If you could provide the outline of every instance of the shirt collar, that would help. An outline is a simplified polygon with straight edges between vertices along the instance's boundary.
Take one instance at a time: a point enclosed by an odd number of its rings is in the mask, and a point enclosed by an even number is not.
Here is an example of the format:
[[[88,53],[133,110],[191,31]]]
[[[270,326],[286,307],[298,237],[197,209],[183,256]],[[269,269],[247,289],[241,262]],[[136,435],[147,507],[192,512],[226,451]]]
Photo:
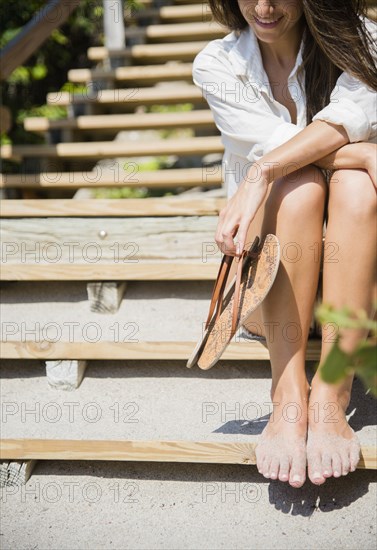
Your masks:
[[[230,50],[228,54],[237,75],[241,76],[245,76],[250,79],[262,89],[269,92],[268,78],[264,69],[258,41],[256,36],[251,27],[249,26],[242,31],[234,45]],[[297,71],[301,65],[303,60],[303,52],[304,40],[302,39],[294,67],[289,76],[292,77]]]

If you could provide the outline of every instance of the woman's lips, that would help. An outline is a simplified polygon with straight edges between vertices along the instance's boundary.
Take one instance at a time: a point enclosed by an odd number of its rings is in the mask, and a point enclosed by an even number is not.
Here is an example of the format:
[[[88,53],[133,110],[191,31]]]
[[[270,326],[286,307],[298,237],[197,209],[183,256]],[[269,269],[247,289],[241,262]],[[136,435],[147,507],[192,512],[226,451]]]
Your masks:
[[[274,28],[277,26],[283,17],[284,16],[279,17],[279,18],[274,20],[270,22],[265,22],[262,20],[261,20],[254,16],[254,19],[257,25],[263,28],[269,29]]]

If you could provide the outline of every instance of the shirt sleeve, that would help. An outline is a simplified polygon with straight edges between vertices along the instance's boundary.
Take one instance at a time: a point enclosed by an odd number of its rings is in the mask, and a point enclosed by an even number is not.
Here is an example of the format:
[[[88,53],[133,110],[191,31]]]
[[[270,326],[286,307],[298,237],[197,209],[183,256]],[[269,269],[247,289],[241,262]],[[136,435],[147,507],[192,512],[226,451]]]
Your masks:
[[[194,84],[202,89],[203,96],[212,111],[215,123],[221,134],[221,140],[228,151],[244,157],[253,162],[299,133],[303,129],[296,125],[286,121],[273,113],[268,98],[263,96],[253,85],[245,84],[234,74],[224,58],[224,63],[215,55],[202,50],[194,60],[192,73]]]
[[[377,93],[365,84],[346,72],[343,72],[338,79],[330,98],[330,103],[323,109],[313,117],[313,120],[323,120],[335,124],[343,126],[347,132],[350,142],[367,141],[377,133]],[[373,40],[377,40],[377,25],[368,20],[366,25],[372,36]]]

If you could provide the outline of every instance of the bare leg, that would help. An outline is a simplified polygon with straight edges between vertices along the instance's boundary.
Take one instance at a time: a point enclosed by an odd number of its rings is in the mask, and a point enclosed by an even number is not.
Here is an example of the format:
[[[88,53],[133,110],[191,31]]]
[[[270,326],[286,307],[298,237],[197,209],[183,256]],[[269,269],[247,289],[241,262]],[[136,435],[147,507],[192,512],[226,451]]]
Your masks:
[[[326,238],[323,279],[323,301],[336,307],[348,306],[355,310],[361,308],[372,314],[371,308],[376,262],[375,250],[376,236],[376,192],[368,174],[361,170],[340,170],[335,172],[330,182],[329,215]],[[322,485],[327,477],[345,475],[350,471],[354,471],[359,460],[359,443],[353,431],[347,422],[345,414],[350,398],[353,376],[349,376],[344,382],[334,385],[324,383],[317,372],[313,379],[309,405],[308,458],[308,475],[312,482]],[[352,351],[358,341],[366,336],[365,330],[342,330],[341,335],[341,347],[346,351]],[[333,327],[324,327],[321,359],[322,363],[332,347]]]
[[[299,487],[304,483],[306,472],[306,451],[308,384],[305,373],[305,353],[319,273],[319,259],[314,250],[321,245],[324,208],[327,188],[321,172],[312,165],[274,183],[264,204],[263,214],[259,219],[259,229],[255,220],[249,230],[250,240],[257,234],[275,233],[279,238],[282,249],[282,260],[274,286],[262,305],[263,330],[265,334],[271,358],[272,376],[271,398],[274,405],[271,417],[259,440],[256,450],[258,471],[268,478],[288,481],[292,486]],[[255,322],[255,318],[248,321],[249,326]]]

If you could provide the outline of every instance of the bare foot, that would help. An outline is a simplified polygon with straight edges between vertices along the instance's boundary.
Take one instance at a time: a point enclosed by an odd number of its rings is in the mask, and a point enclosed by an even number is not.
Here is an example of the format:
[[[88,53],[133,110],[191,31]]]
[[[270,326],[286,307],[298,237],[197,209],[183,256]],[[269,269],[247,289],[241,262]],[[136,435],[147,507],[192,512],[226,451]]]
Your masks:
[[[314,484],[321,485],[330,477],[339,477],[355,470],[360,458],[360,443],[354,431],[348,424],[345,413],[349,402],[349,391],[340,392],[321,382],[313,386],[310,396],[309,408],[307,452],[308,470],[308,476]]]
[[[296,390],[290,394],[286,394],[279,399],[276,393],[272,399],[274,404],[273,411],[267,425],[259,439],[255,450],[258,470],[265,478],[287,482],[292,486],[298,488],[304,484],[306,476],[306,447],[307,425],[307,389],[300,392]]]

